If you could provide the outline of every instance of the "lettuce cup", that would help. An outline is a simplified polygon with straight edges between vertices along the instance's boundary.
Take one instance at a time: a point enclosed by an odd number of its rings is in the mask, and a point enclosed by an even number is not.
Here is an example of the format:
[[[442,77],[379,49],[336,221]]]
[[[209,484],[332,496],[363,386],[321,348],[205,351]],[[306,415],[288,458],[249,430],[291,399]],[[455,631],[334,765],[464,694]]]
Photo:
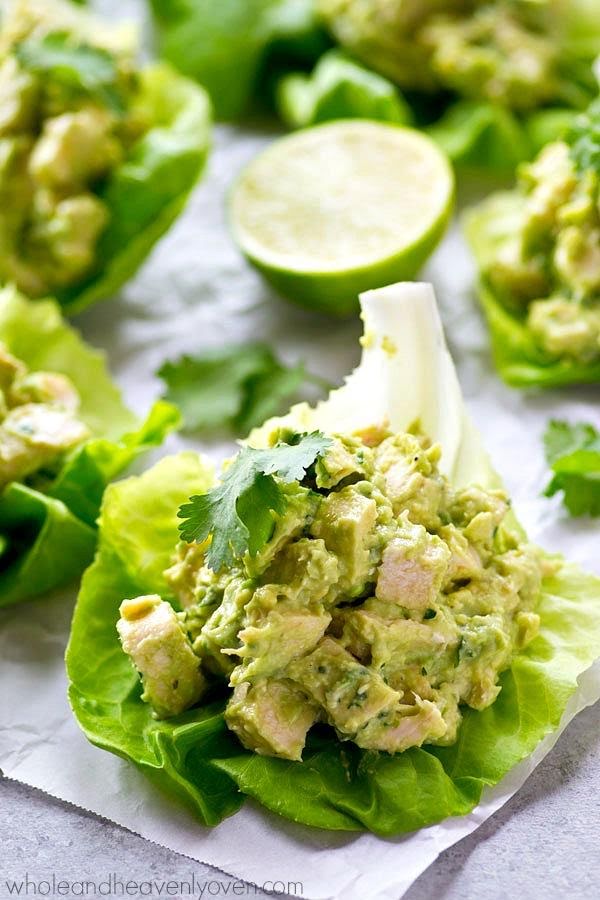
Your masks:
[[[362,363],[341,387],[314,408],[302,404],[253,432],[216,482],[211,467],[193,452],[165,458],[143,474],[108,487],[102,506],[98,552],[82,583],[67,653],[70,701],[78,723],[91,742],[134,762],[160,789],[190,806],[203,824],[214,825],[237,810],[248,796],[287,819],[325,829],[401,834],[472,810],[485,787],[496,783],[557,727],[579,677],[600,653],[600,580],[529,545],[466,411],[429,285],[401,284],[361,295],[365,331]]]
[[[105,486],[143,452],[161,443],[168,432],[178,425],[179,413],[170,404],[158,402],[143,423],[124,405],[119,391],[110,378],[102,354],[86,345],[77,333],[64,323],[57,304],[52,300],[29,301],[12,288],[0,289],[0,606],[6,606],[66,584],[76,578],[92,560],[97,540],[96,522]]]
[[[135,272],[155,244],[180,213],[203,168],[209,146],[210,104],[204,91],[165,64],[141,66],[137,59],[137,41],[131,28],[105,23],[67,0],[17,0],[8,7],[0,22],[0,248],[0,283],[12,283],[30,297],[54,296],[69,314],[116,292]]]

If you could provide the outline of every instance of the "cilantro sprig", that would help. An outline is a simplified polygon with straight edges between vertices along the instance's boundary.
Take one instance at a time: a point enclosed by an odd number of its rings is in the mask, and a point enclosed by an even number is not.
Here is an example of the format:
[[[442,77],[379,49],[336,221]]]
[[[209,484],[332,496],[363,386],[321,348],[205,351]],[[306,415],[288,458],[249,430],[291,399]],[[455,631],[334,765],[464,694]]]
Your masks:
[[[15,54],[21,66],[32,72],[49,77],[66,87],[77,90],[98,98],[108,106],[118,112],[122,111],[123,103],[117,87],[119,75],[115,57],[108,50],[82,42],[75,42],[72,35],[66,32],[59,31],[50,33],[39,39],[28,39],[15,46]]]
[[[230,567],[248,551],[253,557],[264,546],[271,536],[274,526],[273,513],[285,513],[286,496],[281,484],[303,481],[307,471],[322,455],[331,443],[331,439],[317,431],[312,433],[294,435],[285,443],[281,442],[269,449],[243,448],[224,472],[220,483],[206,494],[192,496],[189,502],[180,507],[178,516],[183,520],[179,526],[181,537],[184,541],[202,543],[210,538],[210,543],[206,555],[206,563],[214,572]]]
[[[573,425],[564,421],[552,420],[549,424],[544,437],[546,457],[553,471],[553,477],[545,491],[545,496],[552,496],[562,490],[564,504],[572,516],[588,515],[593,516],[600,516],[600,432],[591,424],[579,423]]]
[[[583,173],[590,170],[600,174],[600,98],[589,105],[587,110],[576,117],[567,135],[567,140],[571,148],[571,156],[579,172]]]
[[[332,386],[319,377],[308,373],[302,362],[289,367],[282,363],[265,343],[251,343],[207,350],[195,356],[183,356],[178,360],[164,363],[157,374],[166,384],[165,399],[179,407],[183,415],[185,430],[209,432],[226,426],[236,435],[243,435],[289,405],[290,399],[298,395],[300,387],[307,382],[327,390]]]

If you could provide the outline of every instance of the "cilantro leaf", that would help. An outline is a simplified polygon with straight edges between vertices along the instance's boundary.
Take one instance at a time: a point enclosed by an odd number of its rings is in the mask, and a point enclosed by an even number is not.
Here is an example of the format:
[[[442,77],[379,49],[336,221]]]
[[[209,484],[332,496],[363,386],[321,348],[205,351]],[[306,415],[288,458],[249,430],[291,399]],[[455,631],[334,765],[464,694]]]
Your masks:
[[[544,492],[546,496],[552,496],[562,490],[564,503],[571,516],[587,515],[600,517],[600,433],[593,425],[581,423],[573,425],[563,421],[552,420],[549,424],[544,437],[546,457],[554,473],[552,479]]]
[[[600,174],[600,99],[596,99],[587,110],[576,117],[567,135],[567,141],[571,147],[571,156],[579,172],[583,173],[587,171],[592,170]]]
[[[117,90],[119,74],[115,58],[108,50],[85,43],[74,41],[73,36],[65,32],[53,32],[40,39],[28,39],[15,46],[15,54],[21,66],[33,72],[47,76],[68,87],[96,96],[109,106],[117,111],[122,111],[123,105]]]
[[[156,373],[165,382],[167,389],[165,398],[179,407],[184,417],[184,429],[191,431],[209,431],[228,426],[237,435],[245,435],[254,427],[282,410],[291,397],[296,397],[302,384],[308,382],[330,388],[323,380],[308,373],[302,363],[289,367],[280,362],[266,344],[253,343],[208,350],[196,356],[184,356],[174,362],[166,362]]]
[[[272,513],[283,514],[287,502],[281,483],[302,482],[308,468],[319,458],[331,443],[331,439],[318,432],[294,436],[287,443],[278,443],[275,447],[264,449],[245,447],[239,452],[232,463],[224,472],[220,483],[206,494],[192,496],[189,502],[180,507],[178,516],[183,520],[179,527],[183,541],[201,543],[210,538],[206,559],[207,565],[215,571],[230,566],[247,551],[253,556],[264,546],[271,536],[274,525]]]

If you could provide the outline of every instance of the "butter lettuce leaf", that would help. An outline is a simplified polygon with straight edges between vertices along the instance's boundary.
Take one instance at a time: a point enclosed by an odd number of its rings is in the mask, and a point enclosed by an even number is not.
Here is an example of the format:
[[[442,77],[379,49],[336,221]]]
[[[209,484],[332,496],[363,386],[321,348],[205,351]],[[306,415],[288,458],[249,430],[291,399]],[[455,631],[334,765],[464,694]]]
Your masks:
[[[524,116],[517,115],[507,107],[487,102],[460,100],[452,103],[440,118],[427,128],[428,133],[442,148],[456,165],[469,169],[484,170],[498,174],[512,174],[517,165],[532,158],[548,143],[561,137],[570,126],[577,114],[574,110],[561,107],[541,109]]]
[[[364,118],[408,125],[412,123],[413,117],[410,107],[395,85],[384,77],[370,70],[340,51],[332,50],[322,56],[311,74],[293,73],[282,78],[277,89],[277,105],[279,113],[285,124],[292,128],[302,128],[335,119],[348,118]]]
[[[152,124],[148,131],[134,144],[124,162],[115,168],[98,193],[107,205],[110,217],[109,224],[99,240],[95,267],[86,280],[58,292],[57,299],[66,311],[71,314],[113,294],[135,273],[154,245],[179,215],[203,170],[210,144],[211,113],[209,100],[202,88],[179,74],[166,63],[149,66],[141,70],[138,104]]]
[[[164,459],[142,476],[118,482],[107,489],[100,522],[100,543],[95,562],[85,574],[74,618],[66,657],[70,681],[69,698],[80,725],[93,743],[133,760],[156,785],[188,804],[205,824],[213,825],[239,808],[244,799],[229,776],[217,771],[211,763],[221,755],[234,752],[236,742],[226,728],[222,714],[222,702],[190,711],[172,720],[161,721],[154,719],[147,704],[142,702],[138,676],[120,647],[115,627],[120,599],[142,593],[167,592],[162,573],[169,560],[178,536],[175,509],[192,493],[208,489],[212,479],[211,469],[202,464],[195,454],[185,453]]]
[[[235,119],[248,112],[260,87],[264,87],[269,66],[277,63],[277,57],[289,67],[291,59],[299,62],[315,60],[329,44],[316,19],[313,0],[174,0],[151,0],[159,38],[159,48],[162,56],[176,66],[186,75],[198,81],[209,91],[218,119]]]
[[[566,358],[556,359],[545,352],[537,343],[527,326],[525,314],[507,308],[484,274],[490,261],[495,258],[499,250],[519,229],[522,204],[522,197],[515,191],[494,194],[477,207],[469,211],[465,217],[465,232],[480,272],[477,293],[490,329],[494,361],[499,373],[508,384],[517,387],[554,387],[580,383],[596,383],[600,381],[600,362],[584,363]]]
[[[103,354],[86,345],[77,332],[65,324],[55,301],[28,301],[12,288],[4,288],[0,293],[0,340],[32,369],[60,372],[68,376],[78,389],[81,399],[80,416],[92,433],[91,438],[69,455],[56,479],[42,492],[21,484],[12,483],[0,495],[0,533],[4,547],[0,560],[0,606],[8,605],[66,583],[81,573],[92,560],[97,536],[95,524],[106,485],[145,451],[162,443],[167,433],[179,424],[179,414],[173,406],[162,401],[156,404],[145,422],[141,423],[125,405],[107,370]]]
[[[211,704],[159,722],[141,699],[140,680],[120,646],[116,626],[122,599],[156,591],[178,608],[161,571],[170,561],[177,539],[177,507],[191,495],[210,490],[213,475],[195,454],[166,458],[143,475],[113,484],[106,491],[100,519],[100,543],[95,562],[85,575],[77,603],[67,657],[70,702],[80,726],[92,742],[136,763],[160,789],[185,801],[204,824],[214,824],[237,810],[246,795],[285,818],[312,826],[345,831],[369,830],[384,835],[398,835],[474,809],[485,786],[497,784],[514,765],[528,757],[544,737],[557,728],[580,676],[600,654],[600,580],[560,561],[545,579],[539,609],[543,623],[538,637],[503,676],[500,698],[483,713],[467,709],[457,744],[446,748],[430,746],[391,756],[364,751],[349,743],[340,743],[330,729],[314,729],[300,764],[246,752],[224,725],[225,696],[216,694]],[[275,423],[299,429],[347,430],[378,421],[384,411],[394,431],[408,428],[418,411],[424,430],[442,443],[444,472],[458,485],[475,482],[492,487],[499,483],[465,410],[452,363],[445,347],[432,292],[426,285],[401,285],[363,295],[362,304],[367,334],[362,363],[343,386],[314,408],[299,403],[284,419],[274,420],[250,434],[249,445],[262,448]],[[397,390],[398,379],[411,375],[411,392]],[[398,345],[390,354],[390,339]]]

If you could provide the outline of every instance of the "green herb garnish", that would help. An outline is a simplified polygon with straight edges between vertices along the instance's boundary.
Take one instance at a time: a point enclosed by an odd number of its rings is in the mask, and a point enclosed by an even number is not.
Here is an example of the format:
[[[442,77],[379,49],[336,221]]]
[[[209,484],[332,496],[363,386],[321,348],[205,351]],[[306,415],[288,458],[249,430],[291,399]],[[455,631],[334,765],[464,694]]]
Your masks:
[[[181,506],[177,515],[183,520],[179,527],[182,539],[187,542],[201,542],[211,539],[206,558],[207,565],[216,572],[230,565],[247,551],[253,556],[264,546],[271,536],[274,525],[272,513],[283,513],[286,506],[286,497],[281,484],[302,481],[308,470],[331,444],[331,439],[318,432],[294,436],[289,443],[278,443],[274,448],[260,449],[244,447],[223,474],[221,482],[206,494],[192,496],[188,503]]]
[[[264,343],[255,343],[208,350],[196,356],[184,356],[174,362],[167,362],[156,372],[167,386],[165,398],[179,407],[184,417],[184,429],[191,431],[209,431],[225,427],[230,429],[237,435],[243,435],[289,405],[289,399],[297,395],[302,383],[312,383],[326,389],[331,387],[322,379],[307,372],[302,362],[289,367],[282,363]]]
[[[567,135],[567,141],[571,146],[571,156],[579,172],[583,173],[590,170],[600,173],[600,99],[596,99],[587,110],[576,117]]]
[[[580,423],[573,425],[563,421],[552,420],[549,424],[544,437],[546,457],[554,473],[553,477],[545,491],[545,496],[552,496],[561,491],[564,493],[564,504],[572,516],[588,515],[593,516],[600,516],[600,432],[590,424]]]
[[[123,107],[122,100],[117,89],[118,71],[115,57],[105,49],[81,42],[74,42],[73,36],[66,32],[52,32],[39,40],[33,39],[26,40],[15,46],[15,54],[21,66],[33,72],[47,76],[68,87],[94,96],[116,111],[122,111]]]

